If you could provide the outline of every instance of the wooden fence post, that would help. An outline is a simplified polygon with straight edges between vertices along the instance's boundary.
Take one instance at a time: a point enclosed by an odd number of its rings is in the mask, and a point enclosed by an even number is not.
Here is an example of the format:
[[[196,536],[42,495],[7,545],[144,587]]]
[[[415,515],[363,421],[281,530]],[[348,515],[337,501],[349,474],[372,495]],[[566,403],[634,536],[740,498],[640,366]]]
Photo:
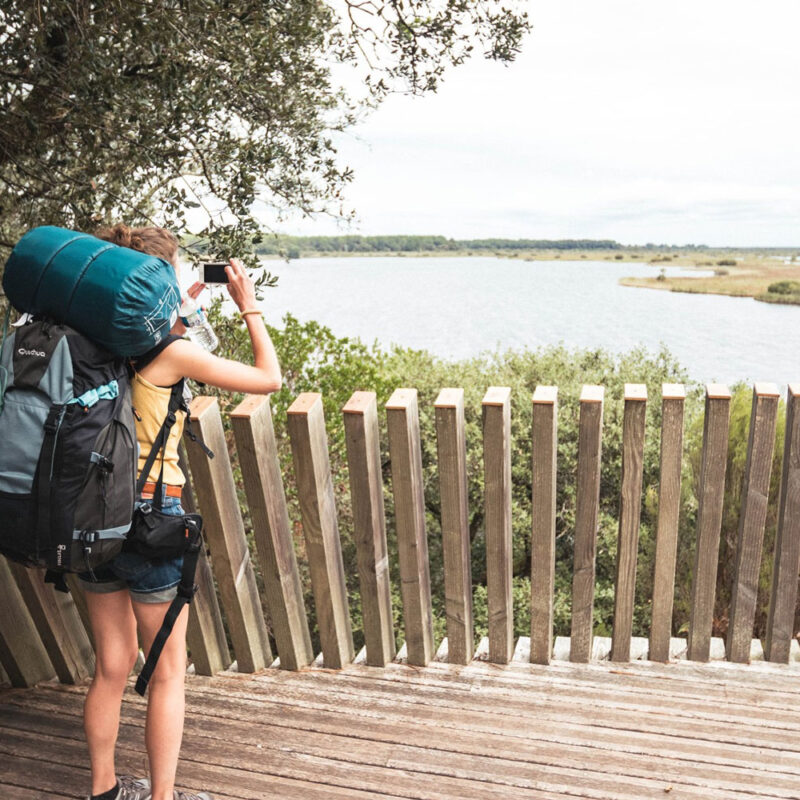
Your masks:
[[[532,458],[531,606],[530,649],[530,663],[550,664],[553,646],[553,606],[555,555],[557,468],[557,386],[537,386],[532,397]]]
[[[681,470],[683,443],[683,426],[685,399],[684,385],[663,383],[662,388],[662,410],[659,489],[653,596],[648,658],[653,661],[668,661],[671,635],[681,493]]]
[[[702,460],[700,480],[700,492],[697,521],[697,539],[688,640],[687,659],[697,661],[709,661],[711,638],[724,496],[731,394],[727,386],[716,384],[707,384],[706,391]]]
[[[589,662],[592,648],[596,539],[598,526],[604,390],[602,386],[584,385],[580,398],[580,410],[576,509],[570,650],[570,662]]]
[[[314,656],[286,502],[270,405],[269,396],[249,395],[231,414],[233,427],[265,590],[268,609],[282,669],[296,670],[312,662]]]
[[[407,663],[424,667],[433,658],[434,650],[430,580],[425,515],[417,393],[415,388],[400,388],[395,390],[386,405],[393,491],[407,652]]]
[[[323,665],[328,668],[340,669],[354,658],[351,622],[330,467],[321,393],[301,393],[287,410],[287,418],[307,552],[323,655]]]
[[[647,390],[644,384],[624,384],[623,449],[621,489],[620,493],[614,615],[610,660],[615,661],[629,661],[632,631],[640,518],[642,499],[643,455],[645,439]]]
[[[795,635],[794,624],[800,566],[800,383],[788,385],[787,394],[783,462],[779,501],[779,512],[774,554],[773,574],[765,648],[766,660],[787,664],[789,660],[791,643]]]
[[[514,649],[512,561],[511,472],[510,387],[489,387],[482,401],[485,499],[485,525],[487,572],[489,661],[504,664],[510,662]]]
[[[394,634],[389,565],[387,545],[380,448],[380,440],[375,392],[356,391],[342,409],[344,421],[355,540],[356,545],[367,664],[374,666],[384,666],[395,658],[396,650]]]
[[[94,651],[72,597],[69,593],[56,592],[52,584],[44,584],[44,570],[28,568],[13,562],[9,562],[16,583],[37,629],[52,664],[61,683],[80,684],[94,673]]]
[[[447,659],[449,663],[470,664],[474,654],[474,636],[470,544],[464,403],[464,390],[460,388],[446,388],[441,390],[434,404],[437,441],[438,469],[441,503],[441,515],[447,642]]]
[[[198,589],[190,606],[187,630],[187,643],[191,653],[195,674],[210,676],[231,666],[231,658],[213,578],[212,569],[203,547],[197,565],[195,580]],[[197,506],[184,444],[182,442],[179,448],[179,465],[187,479],[182,492],[181,505],[187,513],[197,513]]]
[[[736,570],[732,591],[728,633],[726,641],[726,653],[729,661],[741,663],[749,662],[757,600],[760,568],[776,430],[779,394],[774,384],[756,383],[753,390],[747,457],[742,495],[742,506],[739,521]]]
[[[248,673],[262,669],[270,664],[273,659],[247,543],[217,398],[198,395],[191,404],[190,417],[199,440],[214,452],[214,459],[209,459],[197,442],[185,441],[197,498],[204,521],[204,535],[211,551],[212,561],[228,623],[239,672]]]
[[[12,685],[16,687],[30,687],[43,680],[51,679],[56,673],[12,573],[9,563],[4,556],[0,556],[0,627],[0,659]]]

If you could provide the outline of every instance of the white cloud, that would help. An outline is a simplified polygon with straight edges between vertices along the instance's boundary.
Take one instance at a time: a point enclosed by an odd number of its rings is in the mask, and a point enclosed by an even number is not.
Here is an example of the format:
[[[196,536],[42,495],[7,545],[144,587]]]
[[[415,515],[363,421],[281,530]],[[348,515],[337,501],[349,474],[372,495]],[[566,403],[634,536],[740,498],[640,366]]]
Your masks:
[[[451,73],[438,93],[421,98],[394,96],[351,134],[339,138],[341,160],[355,168],[355,180],[348,190],[349,201],[359,212],[360,222],[351,233],[438,233],[459,238],[475,236],[544,237],[610,237],[625,242],[699,242],[722,245],[797,245],[800,241],[800,159],[798,155],[800,52],[795,40],[800,24],[800,3],[776,0],[761,4],[720,1],[656,3],[574,0],[532,0],[530,11],[535,28],[517,61],[508,67],[476,58]],[[296,233],[342,233],[330,219],[298,221],[281,228]]]

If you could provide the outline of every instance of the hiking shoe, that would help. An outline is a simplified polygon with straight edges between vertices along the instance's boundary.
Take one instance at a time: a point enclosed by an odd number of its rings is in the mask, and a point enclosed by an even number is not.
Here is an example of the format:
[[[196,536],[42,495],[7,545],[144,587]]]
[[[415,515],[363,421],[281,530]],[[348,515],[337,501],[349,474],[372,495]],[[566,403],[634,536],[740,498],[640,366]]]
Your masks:
[[[196,794],[175,790],[174,793],[174,800],[215,800],[212,796],[207,793],[203,792]]]
[[[119,788],[114,800],[149,800],[150,796],[150,782],[146,779],[137,779],[131,776],[122,775],[117,777]],[[88,799],[91,800],[91,794]]]
[[[147,778],[139,779],[126,775],[122,775],[117,777],[120,785],[120,791],[116,800],[146,800],[150,795],[150,782]]]

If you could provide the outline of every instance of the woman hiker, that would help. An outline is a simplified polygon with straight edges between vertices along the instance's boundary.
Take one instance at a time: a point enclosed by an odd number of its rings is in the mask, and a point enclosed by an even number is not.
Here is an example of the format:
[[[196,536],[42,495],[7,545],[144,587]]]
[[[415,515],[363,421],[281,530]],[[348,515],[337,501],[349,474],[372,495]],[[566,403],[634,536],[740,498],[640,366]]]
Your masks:
[[[186,641],[188,606],[184,606],[165,645],[150,681],[144,739],[149,761],[150,780],[115,775],[115,748],[119,727],[122,696],[138,653],[137,631],[146,655],[177,591],[183,559],[153,559],[125,551],[90,574],[81,574],[96,650],[96,671],[85,701],[84,723],[91,764],[92,784],[90,800],[213,800],[208,793],[192,794],[174,789],[184,722],[184,682],[187,658]],[[153,358],[133,361],[132,402],[135,409],[140,472],[166,414],[172,386],[187,377],[232,392],[268,394],[281,389],[281,372],[275,351],[256,303],[254,286],[239,260],[232,259],[226,269],[229,292],[246,324],[251,339],[254,359],[253,366],[215,356],[197,344],[179,337],[186,331],[179,319],[172,329],[169,344]],[[167,260],[179,273],[178,240],[170,231],[158,227],[132,228],[120,224],[95,233],[99,238]],[[186,415],[179,410],[164,451],[162,507],[164,513],[182,514],[180,499],[185,477],[178,464],[178,448]],[[137,501],[152,499],[161,465],[158,458]],[[203,284],[195,283],[188,292],[194,298],[203,290]]]

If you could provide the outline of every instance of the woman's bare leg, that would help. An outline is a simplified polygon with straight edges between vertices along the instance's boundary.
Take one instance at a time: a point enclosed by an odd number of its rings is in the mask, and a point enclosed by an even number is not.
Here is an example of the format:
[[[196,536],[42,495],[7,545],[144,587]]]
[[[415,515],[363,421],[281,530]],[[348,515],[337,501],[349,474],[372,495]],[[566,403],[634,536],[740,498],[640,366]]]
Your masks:
[[[186,632],[188,617],[188,606],[184,606],[162,651],[149,684],[145,739],[150,765],[152,792],[152,800],[172,800],[178,760],[183,731],[185,702],[184,687],[187,658],[186,645]],[[133,608],[138,624],[143,647],[147,653],[164,619],[169,603],[150,604],[133,601]]]
[[[96,661],[95,675],[86,697],[84,712],[84,725],[89,751],[92,776],[92,794],[99,794],[112,788],[116,781],[114,754],[119,727],[121,701],[128,677],[135,663],[138,651],[136,624],[129,593],[126,589],[108,593],[85,592],[89,615],[95,643]]]

